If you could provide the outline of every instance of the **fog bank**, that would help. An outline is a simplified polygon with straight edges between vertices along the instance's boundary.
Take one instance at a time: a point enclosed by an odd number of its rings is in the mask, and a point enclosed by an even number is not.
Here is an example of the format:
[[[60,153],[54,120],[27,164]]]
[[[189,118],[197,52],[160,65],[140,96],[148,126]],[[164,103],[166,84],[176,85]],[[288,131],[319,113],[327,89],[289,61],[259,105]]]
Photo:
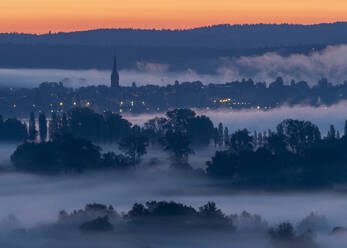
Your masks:
[[[209,201],[215,201],[220,208],[227,214],[240,213],[245,210],[249,212],[259,214],[273,224],[283,221],[290,220],[294,222],[298,221],[310,213],[315,212],[327,216],[333,225],[347,225],[347,221],[344,217],[347,200],[345,194],[324,192],[320,193],[307,193],[283,192],[275,193],[255,192],[235,192],[229,188],[222,189],[213,187],[207,180],[178,174],[162,172],[158,173],[143,172],[135,176],[120,175],[113,171],[100,173],[89,173],[77,176],[62,176],[52,177],[33,175],[14,172],[1,173],[0,190],[0,201],[5,204],[0,204],[0,221],[10,215],[15,215],[23,226],[29,227],[42,223],[52,222],[56,220],[58,212],[63,209],[69,211],[82,208],[89,203],[95,202],[114,205],[118,211],[126,211],[136,202],[144,203],[151,200],[172,200],[198,207]]]
[[[278,77],[283,77],[287,83],[293,80],[299,81],[304,80],[312,85],[322,78],[327,78],[333,83],[343,83],[347,78],[347,45],[342,45],[338,46],[330,46],[321,51],[312,51],[312,53],[307,55],[301,54],[294,54],[287,56],[283,56],[277,53],[267,53],[260,56],[247,56],[235,58],[223,57],[219,59],[219,64],[214,74],[200,74],[189,68],[183,71],[175,72],[170,69],[170,65],[166,64],[158,64],[146,61],[137,61],[134,68],[128,68],[120,71],[121,85],[128,86],[135,82],[139,85],[151,84],[158,85],[164,85],[171,84],[176,80],[183,82],[201,80],[204,84],[213,83],[222,83],[231,81],[251,78],[255,81],[265,81],[269,83],[273,81]],[[50,81],[62,81],[68,87],[77,87],[93,85],[109,85],[111,72],[106,70],[98,70],[94,69],[86,70],[37,69],[0,69],[0,85],[12,87],[31,87],[38,86],[41,82]]]

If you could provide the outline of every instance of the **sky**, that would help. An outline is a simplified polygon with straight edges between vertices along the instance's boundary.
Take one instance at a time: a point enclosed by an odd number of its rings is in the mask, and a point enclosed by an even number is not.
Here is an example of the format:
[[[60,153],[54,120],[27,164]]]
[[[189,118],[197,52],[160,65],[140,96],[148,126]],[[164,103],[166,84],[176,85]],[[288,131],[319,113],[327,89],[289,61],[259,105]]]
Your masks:
[[[0,32],[14,32],[37,33],[83,30],[101,28],[112,28],[127,27],[136,28],[179,29],[225,23],[234,24],[259,23],[282,23],[311,24],[324,22],[347,21],[347,0],[341,0],[223,0],[120,0],[0,0]]]

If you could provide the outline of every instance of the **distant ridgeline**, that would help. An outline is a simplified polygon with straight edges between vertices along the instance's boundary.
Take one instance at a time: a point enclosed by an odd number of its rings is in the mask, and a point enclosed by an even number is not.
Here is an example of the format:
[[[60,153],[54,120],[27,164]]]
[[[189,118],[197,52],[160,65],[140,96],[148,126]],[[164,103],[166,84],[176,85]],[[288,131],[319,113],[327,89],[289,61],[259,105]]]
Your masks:
[[[119,73],[115,70],[112,77],[112,87],[104,86],[92,86],[75,89],[64,87],[62,83],[43,83],[37,88],[28,89],[6,88],[0,89],[0,112],[6,116],[27,117],[28,112],[43,112],[47,113],[64,112],[74,107],[88,107],[99,113],[109,111],[116,113],[141,113],[164,112],[170,109],[177,108],[215,109],[222,108],[268,110],[285,105],[293,105],[302,104],[312,106],[331,105],[347,99],[347,82],[336,85],[331,84],[325,79],[320,80],[317,84],[311,87],[305,81],[297,82],[292,81],[289,85],[284,84],[283,80],[279,78],[268,85],[262,82],[255,83],[252,79],[221,84],[213,84],[205,85],[200,82],[185,82],[181,83],[177,81],[172,85],[163,86],[149,85],[137,87],[134,83],[131,87],[119,86]]]
[[[230,25],[226,24],[195,28],[191,29],[175,30],[135,29],[102,29],[62,33],[49,33],[40,35],[34,34],[10,33],[4,33],[0,34],[0,43],[27,44],[53,44],[76,45],[101,46],[133,46],[138,47],[142,46],[153,47],[192,47],[215,48],[248,48],[269,47],[292,46],[301,45],[322,44],[326,45],[343,43],[347,41],[347,35],[345,31],[347,27],[347,22],[341,22],[337,23],[325,23],[313,25],[270,24],[238,25]]]
[[[120,69],[135,67],[138,60],[170,65],[170,70],[181,71],[190,68],[200,73],[215,73],[220,57],[233,57],[248,56],[270,52],[276,52],[282,55],[297,53],[311,53],[313,48],[319,50],[331,45],[338,45],[347,43],[347,23],[332,23],[330,24],[306,25],[290,25],[286,24],[278,25],[265,24],[251,25],[220,25],[183,30],[147,30],[125,29],[104,29],[64,33],[51,33],[39,35],[33,34],[7,33],[0,34],[0,68],[41,68],[78,69],[108,69],[111,56],[110,50],[116,50],[121,62]]]

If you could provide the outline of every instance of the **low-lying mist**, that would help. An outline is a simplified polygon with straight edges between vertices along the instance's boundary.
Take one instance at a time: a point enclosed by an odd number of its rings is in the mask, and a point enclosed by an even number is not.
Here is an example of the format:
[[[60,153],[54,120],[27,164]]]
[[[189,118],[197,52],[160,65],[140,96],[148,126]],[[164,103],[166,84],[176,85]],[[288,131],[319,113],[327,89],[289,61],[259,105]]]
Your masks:
[[[269,83],[273,81],[278,77],[283,77],[288,84],[291,80],[301,81],[302,80],[306,81],[311,85],[315,84],[322,78],[327,78],[333,83],[343,83],[347,78],[347,63],[346,59],[347,51],[347,45],[342,45],[338,46],[330,46],[321,51],[312,51],[310,55],[298,54],[294,54],[287,56],[283,56],[277,53],[268,53],[258,56],[253,56],[233,58],[224,57],[219,60],[220,61],[214,74],[202,74],[188,68],[184,71],[172,71],[169,64],[159,64],[151,62],[140,61],[136,62],[135,68],[128,68],[120,70],[121,81],[121,85],[128,86],[135,82],[139,85],[151,84],[158,85],[164,85],[171,84],[176,80],[182,82],[199,80],[206,84],[211,83],[221,83],[228,82],[245,78],[251,78],[255,81],[265,81]],[[41,82],[50,81],[61,81],[68,87],[77,87],[93,85],[109,85],[111,72],[93,69],[87,70],[30,69],[0,69],[0,85],[10,87],[31,87],[38,86]]]
[[[149,201],[171,201],[180,202],[197,208],[212,200],[226,214],[239,214],[243,211],[260,215],[271,226],[284,221],[291,221],[295,226],[312,212],[324,216],[328,222],[328,231],[317,233],[315,237],[316,247],[343,248],[347,241],[345,234],[335,236],[329,234],[334,226],[347,226],[346,212],[347,202],[346,192],[342,189],[338,191],[310,191],[306,192],[284,191],[273,192],[257,191],[242,191],[234,189],[227,185],[223,187],[196,173],[189,173],[173,170],[168,170],[170,162],[167,154],[151,146],[136,172],[102,171],[93,171],[77,175],[44,176],[19,172],[11,168],[9,158],[17,144],[0,144],[0,247],[27,247],[31,248],[42,247],[121,247],[214,247],[217,241],[220,247],[268,248],[275,247],[269,240],[265,233],[239,233],[234,234],[224,233],[186,233],[182,235],[163,236],[157,233],[148,236],[142,233],[131,234],[120,232],[113,235],[88,235],[56,225],[59,211],[64,209],[68,212],[82,208],[89,203],[112,204],[119,213],[128,211],[135,202],[142,203]],[[317,108],[300,106],[279,108],[264,112],[255,110],[241,111],[222,110],[216,111],[196,111],[210,117],[216,125],[221,122],[227,126],[231,132],[244,127],[257,132],[275,128],[280,121],[287,118],[309,120],[318,125],[322,132],[326,132],[330,124],[334,124],[336,128],[342,132],[347,113],[346,101],[337,105]],[[212,145],[206,149],[195,149],[195,154],[190,157],[189,162],[194,168],[204,168],[206,162],[214,153],[217,148]],[[142,125],[145,121],[159,115],[128,115],[124,117],[133,123]],[[103,146],[104,151],[117,151],[117,145]],[[8,231],[14,224],[17,230],[13,233]],[[26,232],[20,228],[27,228]]]
[[[157,232],[141,233],[117,232],[111,235],[103,234],[84,234],[79,232],[78,227],[56,225],[59,211],[64,209],[68,212],[78,209],[82,209],[86,204],[95,202],[114,206],[118,213],[127,212],[135,202],[142,203],[152,200],[159,201],[163,200],[180,202],[197,208],[209,201],[214,201],[221,210],[228,215],[233,214],[239,214],[243,211],[259,214],[271,226],[276,225],[284,221],[290,221],[295,226],[312,212],[325,216],[328,222],[324,230],[320,230],[315,238],[322,247],[342,248],[346,241],[345,235],[330,236],[329,234],[334,226],[347,226],[347,221],[344,217],[346,210],[347,200],[344,193],[318,192],[297,193],[293,192],[270,193],[262,192],[235,192],[231,189],[227,190],[216,189],[205,179],[173,172],[167,173],[163,172],[143,171],[134,175],[120,174],[111,171],[100,173],[92,173],[75,176],[60,176],[50,177],[12,172],[2,173],[0,183],[0,247],[44,247],[48,245],[52,247],[187,247],[197,246],[202,247],[214,247],[215,241],[219,243],[221,247],[243,247],[247,248],[256,247],[266,248],[274,247],[268,239],[264,230],[260,232],[244,232],[253,226],[240,226],[237,233],[226,233],[220,230],[212,233],[205,231],[198,232],[172,233],[173,236]],[[163,225],[163,232],[168,227]],[[313,223],[319,227],[320,223]]]
[[[150,200],[163,200],[180,202],[197,207],[202,205],[208,201],[214,201],[226,214],[239,213],[245,210],[249,212],[259,214],[272,224],[288,220],[296,222],[312,212],[323,214],[327,216],[333,225],[347,225],[347,219],[343,219],[347,200],[343,192],[287,192],[241,191],[235,190],[229,186],[221,187],[203,176],[174,170],[168,170],[169,162],[165,153],[149,150],[149,154],[144,159],[137,172],[131,173],[112,171],[97,172],[93,171],[78,175],[71,175],[49,176],[29,174],[10,170],[0,171],[0,202],[5,203],[0,205],[0,220],[12,215],[16,216],[22,225],[26,227],[31,227],[41,223],[51,222],[56,220],[58,212],[63,209],[70,211],[81,208],[88,203],[95,202],[106,204],[111,204],[116,207],[119,212],[127,210],[136,202],[143,203]],[[205,150],[197,150],[195,155],[190,158],[190,164],[195,167],[203,166],[204,161],[208,160],[209,156],[204,155]],[[157,159],[156,163],[151,165],[151,159],[154,155]]]
[[[199,115],[203,114],[209,117],[214,123],[216,125],[221,122],[225,126],[232,132],[236,131],[240,129],[246,128],[252,132],[254,131],[261,132],[266,131],[269,129],[274,130],[279,123],[285,119],[294,119],[310,121],[318,126],[322,133],[322,134],[326,134],[330,125],[334,125],[336,129],[343,133],[345,120],[347,120],[347,102],[343,101],[338,104],[327,107],[326,106],[318,107],[302,106],[298,105],[293,107],[285,106],[266,111],[259,111],[254,109],[248,110],[235,110],[229,109],[207,110],[201,110],[197,109],[195,110]],[[123,116],[134,124],[143,125],[146,121],[160,114],[142,114],[140,115],[125,115]]]
[[[166,171],[170,163],[167,154],[155,148],[150,148],[142,164],[147,169],[138,171],[135,176],[126,175],[115,172],[96,172],[73,176],[43,176],[21,173],[7,169],[10,165],[9,158],[17,144],[0,144],[0,161],[2,170],[0,172],[0,201],[7,204],[0,204],[0,220],[10,214],[14,214],[26,225],[55,220],[57,212],[63,208],[69,210],[81,207],[91,201],[114,205],[121,210],[128,209],[135,201],[144,202],[148,200],[175,200],[196,206],[200,205],[206,201],[213,200],[227,213],[231,211],[238,212],[245,210],[261,214],[269,221],[274,222],[284,219],[300,219],[313,210],[326,215],[337,224],[347,224],[341,217],[347,203],[343,194],[339,194],[326,192],[322,193],[268,193],[236,192],[229,188],[224,190],[218,189],[206,179],[196,176],[191,176],[177,172],[175,175]],[[326,108],[300,107],[284,107],[265,112],[261,111],[234,111],[226,110],[201,112],[198,114],[207,114],[216,124],[223,122],[232,131],[245,127],[252,131],[263,131],[274,128],[282,120],[288,118],[309,120],[318,125],[322,132],[326,132],[330,124],[334,124],[342,133],[344,122],[347,117],[346,102]],[[196,149],[195,154],[190,157],[190,164],[195,168],[204,168],[206,163],[213,155],[216,149],[212,144],[209,148],[201,149]],[[154,115],[140,115],[138,116],[125,116],[125,118],[136,124],[142,124]],[[117,151],[117,145],[103,146],[104,151]],[[40,209],[40,215],[31,215],[29,210]],[[280,202],[282,207],[277,207]]]

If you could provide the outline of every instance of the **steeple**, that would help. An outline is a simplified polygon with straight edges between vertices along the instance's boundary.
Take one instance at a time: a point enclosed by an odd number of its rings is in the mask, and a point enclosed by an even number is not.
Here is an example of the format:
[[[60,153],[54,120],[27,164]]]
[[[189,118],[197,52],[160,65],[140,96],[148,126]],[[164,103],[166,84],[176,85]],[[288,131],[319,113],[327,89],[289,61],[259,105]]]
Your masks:
[[[116,88],[119,87],[119,75],[117,65],[117,60],[116,56],[114,56],[113,71],[112,69],[111,80],[111,86],[112,88]]]

